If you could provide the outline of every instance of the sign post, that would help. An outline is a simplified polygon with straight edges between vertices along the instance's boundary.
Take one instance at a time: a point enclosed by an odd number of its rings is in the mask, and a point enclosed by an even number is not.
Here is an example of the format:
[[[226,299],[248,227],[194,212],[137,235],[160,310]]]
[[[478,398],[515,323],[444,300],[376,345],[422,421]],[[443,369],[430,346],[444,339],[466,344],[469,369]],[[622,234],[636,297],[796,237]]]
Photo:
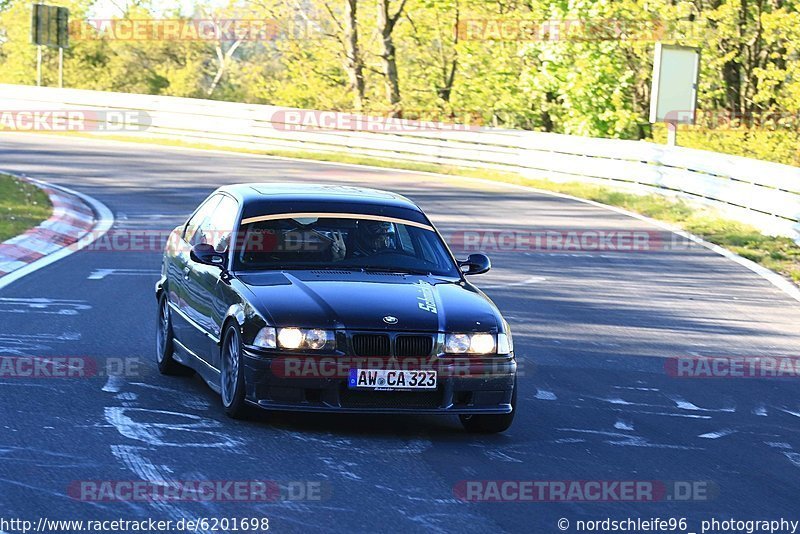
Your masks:
[[[37,45],[37,86],[41,86],[42,74],[42,49],[41,45]]]
[[[668,126],[668,146],[677,146],[677,124],[694,124],[696,119],[697,96],[700,62],[699,48],[656,43],[652,83],[649,123],[664,122]]]
[[[68,8],[39,4],[33,4],[31,22],[31,42],[37,46],[37,87],[42,85],[42,47],[59,48],[59,87],[63,87],[63,49],[69,47],[68,23],[69,13]]]

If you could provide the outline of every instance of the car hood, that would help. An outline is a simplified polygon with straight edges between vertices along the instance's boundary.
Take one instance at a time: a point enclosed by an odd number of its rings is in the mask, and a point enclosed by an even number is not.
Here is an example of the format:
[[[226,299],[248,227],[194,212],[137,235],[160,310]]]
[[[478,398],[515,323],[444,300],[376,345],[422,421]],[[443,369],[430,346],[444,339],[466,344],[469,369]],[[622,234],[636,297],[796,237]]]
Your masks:
[[[305,271],[301,272],[274,272],[243,274],[237,277],[253,295],[252,303],[260,314],[271,324],[280,327],[292,326],[337,329],[437,332],[469,332],[476,331],[493,332],[499,330],[502,320],[498,310],[488,298],[469,284],[423,276],[382,273]]]

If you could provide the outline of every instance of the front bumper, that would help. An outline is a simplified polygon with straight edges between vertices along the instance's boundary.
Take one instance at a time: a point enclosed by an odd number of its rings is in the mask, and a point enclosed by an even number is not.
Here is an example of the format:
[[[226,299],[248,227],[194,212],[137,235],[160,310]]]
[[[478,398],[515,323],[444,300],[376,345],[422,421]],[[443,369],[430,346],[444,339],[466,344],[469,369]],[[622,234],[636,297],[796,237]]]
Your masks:
[[[503,414],[512,412],[511,400],[516,378],[517,364],[513,355],[486,359],[439,359],[432,367],[438,371],[437,390],[405,390],[383,391],[357,390],[348,388],[347,377],[330,366],[313,366],[314,359],[330,363],[331,357],[266,354],[252,348],[244,347],[244,371],[248,400],[264,409],[277,410],[319,412],[364,413]],[[317,371],[289,376],[276,364],[287,357],[302,358],[308,365],[302,368]]]

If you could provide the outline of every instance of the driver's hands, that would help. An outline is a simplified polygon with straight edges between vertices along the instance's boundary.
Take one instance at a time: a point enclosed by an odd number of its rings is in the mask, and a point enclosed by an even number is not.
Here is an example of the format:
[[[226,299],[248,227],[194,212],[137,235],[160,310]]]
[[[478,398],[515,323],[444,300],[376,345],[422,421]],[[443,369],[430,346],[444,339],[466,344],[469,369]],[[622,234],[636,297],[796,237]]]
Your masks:
[[[345,259],[346,253],[346,247],[342,233],[339,231],[333,233],[333,240],[331,245],[332,257],[332,261],[340,261]]]

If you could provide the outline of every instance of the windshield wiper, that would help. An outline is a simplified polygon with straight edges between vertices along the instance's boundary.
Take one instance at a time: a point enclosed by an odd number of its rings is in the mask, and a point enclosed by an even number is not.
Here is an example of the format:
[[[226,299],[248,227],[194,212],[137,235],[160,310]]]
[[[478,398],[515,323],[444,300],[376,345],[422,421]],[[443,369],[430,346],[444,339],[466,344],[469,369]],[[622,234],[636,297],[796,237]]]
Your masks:
[[[389,267],[371,266],[365,266],[360,268],[365,271],[383,272],[390,273],[411,274],[427,276],[431,276],[431,272],[427,270],[406,268]]]
[[[284,271],[288,270],[323,271],[327,270],[344,271],[358,271],[363,270],[359,267],[338,266],[327,264],[321,265],[287,264],[280,265],[267,265],[247,266],[248,268],[242,270],[247,271],[263,270],[268,271]]]

